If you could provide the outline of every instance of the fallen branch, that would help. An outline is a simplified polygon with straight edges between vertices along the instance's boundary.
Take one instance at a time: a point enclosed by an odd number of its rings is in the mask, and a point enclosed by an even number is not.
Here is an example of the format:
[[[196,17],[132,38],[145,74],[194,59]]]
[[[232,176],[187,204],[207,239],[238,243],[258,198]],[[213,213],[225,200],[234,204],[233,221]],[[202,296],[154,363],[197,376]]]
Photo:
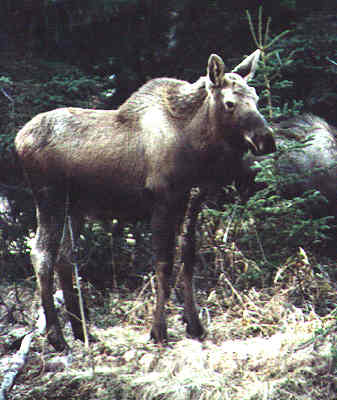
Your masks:
[[[15,380],[18,375],[22,370],[26,362],[27,354],[29,353],[31,342],[35,335],[39,334],[43,334],[46,330],[46,317],[41,306],[38,312],[38,319],[36,323],[36,327],[31,331],[23,337],[20,348],[11,358],[9,363],[9,368],[4,376],[3,381],[1,385],[0,392],[0,400],[6,400],[8,395],[14,384]],[[58,290],[54,295],[54,300],[55,308],[58,309],[63,303],[63,297],[62,292]]]
[[[26,335],[23,339],[19,350],[12,358],[9,370],[4,377],[0,390],[0,400],[6,400],[7,395],[13,386],[17,376],[22,370],[25,364],[27,355],[29,351],[31,342],[33,338],[36,333],[36,329]]]

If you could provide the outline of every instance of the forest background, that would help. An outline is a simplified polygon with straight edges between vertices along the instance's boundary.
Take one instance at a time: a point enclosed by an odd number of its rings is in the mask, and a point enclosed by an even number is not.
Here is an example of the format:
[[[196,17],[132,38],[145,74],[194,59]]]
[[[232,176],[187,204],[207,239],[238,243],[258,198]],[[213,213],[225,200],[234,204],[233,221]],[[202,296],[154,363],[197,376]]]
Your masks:
[[[270,57],[253,82],[260,96],[260,108],[270,123],[308,111],[337,126],[336,106],[337,102],[337,6],[334,0],[309,1],[305,0],[70,0],[1,0],[0,11],[0,237],[0,281],[11,289],[13,284],[36,289],[29,257],[30,240],[36,224],[34,206],[13,151],[13,140],[19,129],[37,113],[67,106],[103,109],[116,108],[137,88],[151,78],[165,76],[194,81],[205,74],[208,57],[212,53],[220,54],[229,70],[256,49],[247,17],[248,10],[257,34],[260,28],[264,36],[268,17],[271,17],[269,41],[286,31],[269,50]],[[323,316],[329,315],[336,306],[336,301],[329,291],[336,280],[335,222],[322,218],[315,218],[304,211],[302,205],[313,200],[310,196],[286,200],[274,195],[278,178],[271,173],[272,167],[268,162],[263,166],[261,179],[269,184],[269,189],[243,203],[233,187],[224,192],[227,204],[213,203],[204,208],[199,221],[200,242],[196,285],[200,294],[206,295],[208,309],[215,314],[220,310],[235,309],[230,305],[233,297],[240,303],[240,296],[253,288],[273,290],[276,277],[286,286],[302,277],[309,285],[307,289],[303,281],[291,294],[307,316],[313,310]],[[151,237],[146,224],[128,225],[118,231],[112,223],[87,225],[81,244],[82,257],[80,268],[83,279],[89,282],[86,295],[92,294],[92,286],[109,294],[112,286],[126,298],[136,289],[145,287],[151,292],[152,276]],[[264,323],[248,321],[244,334],[240,323],[232,327],[234,336],[251,336],[274,332],[274,320],[266,321],[261,317]],[[106,311],[115,300],[101,301],[100,295],[95,294],[101,312]],[[329,375],[337,370],[336,343],[330,352],[335,368],[329,370]],[[116,323],[125,310],[116,300],[117,315],[110,318]],[[19,309],[17,295],[11,312]],[[290,272],[298,274],[294,279],[285,277]],[[265,85],[267,76],[271,87],[269,92]],[[7,303],[0,292],[0,305]],[[97,326],[110,317],[100,317]],[[294,398],[302,391],[296,386]],[[322,379],[321,388],[328,387]],[[272,110],[267,102],[272,98]],[[137,317],[138,326],[144,320]],[[229,238],[224,242],[224,231]],[[261,300],[261,311],[266,305]],[[326,287],[325,275],[330,283]],[[337,393],[337,382],[333,388]]]
[[[312,2],[301,0],[259,1],[249,0],[224,1],[218,0],[202,1],[180,0],[96,0],[2,0],[0,14],[0,178],[2,195],[12,198],[12,206],[21,223],[9,227],[4,224],[3,246],[4,267],[2,271],[5,275],[25,276],[27,269],[27,245],[25,239],[20,250],[15,256],[7,251],[13,240],[26,237],[35,225],[33,208],[26,190],[18,190],[24,186],[21,172],[13,152],[13,139],[20,128],[37,113],[64,106],[115,109],[135,90],[149,79],[161,76],[178,77],[192,82],[205,73],[207,59],[213,51],[223,57],[228,68],[235,65],[256,48],[246,14],[247,9],[258,32],[258,13],[262,11],[261,30],[265,29],[267,16],[272,18],[269,32],[270,40],[283,32],[289,31],[269,50],[273,53],[268,62],[267,73],[271,86],[272,114],[268,107],[264,75],[257,77],[255,84],[260,94],[260,108],[269,120],[288,117],[303,112],[312,112],[332,124],[337,125],[336,105],[337,37],[336,3],[331,0]]]

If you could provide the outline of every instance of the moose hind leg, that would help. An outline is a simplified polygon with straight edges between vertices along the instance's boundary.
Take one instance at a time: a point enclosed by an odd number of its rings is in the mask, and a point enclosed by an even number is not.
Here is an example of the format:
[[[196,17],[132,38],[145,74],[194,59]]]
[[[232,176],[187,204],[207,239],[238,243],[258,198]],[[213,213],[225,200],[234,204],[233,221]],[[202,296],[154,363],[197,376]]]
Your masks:
[[[71,218],[71,227],[73,232],[74,246],[73,245],[71,235],[68,228],[64,230],[65,234],[63,237],[58,259],[56,265],[56,269],[58,273],[63,294],[66,308],[73,332],[75,338],[84,341],[84,336],[80,313],[79,300],[73,285],[73,270],[72,263],[75,262],[76,252],[75,248],[79,235],[80,226],[81,224],[78,219]]]
[[[206,195],[206,190],[194,189],[191,192],[189,204],[186,212],[181,235],[183,271],[184,297],[184,320],[187,324],[186,330],[188,335],[198,338],[201,338],[205,336],[206,332],[201,323],[198,315],[197,308],[195,303],[193,285],[193,276],[196,250],[195,249],[195,231],[197,219],[202,203]]]
[[[38,226],[36,234],[35,242],[32,248],[31,257],[35,272],[42,305],[46,320],[46,327],[48,340],[58,352],[64,350],[67,346],[62,333],[57,316],[54,304],[53,295],[53,283],[54,281],[53,270],[61,237],[63,218],[57,215],[51,215],[52,210],[56,210],[52,207],[48,210],[42,207],[37,207],[37,218]]]

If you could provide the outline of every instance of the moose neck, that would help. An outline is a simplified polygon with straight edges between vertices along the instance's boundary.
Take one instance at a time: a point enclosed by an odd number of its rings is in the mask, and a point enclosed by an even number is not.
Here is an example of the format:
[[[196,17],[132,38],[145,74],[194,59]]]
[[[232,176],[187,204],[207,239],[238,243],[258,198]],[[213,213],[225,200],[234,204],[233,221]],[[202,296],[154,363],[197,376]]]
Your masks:
[[[196,83],[181,88],[180,91],[184,97],[176,100],[179,106],[175,105],[176,111],[184,112],[184,117],[179,122],[181,131],[184,132],[184,139],[193,150],[195,152],[206,156],[216,148],[223,142],[224,127],[221,127],[222,120],[219,108],[206,90],[206,78],[202,77]],[[177,118],[177,112],[175,116]]]

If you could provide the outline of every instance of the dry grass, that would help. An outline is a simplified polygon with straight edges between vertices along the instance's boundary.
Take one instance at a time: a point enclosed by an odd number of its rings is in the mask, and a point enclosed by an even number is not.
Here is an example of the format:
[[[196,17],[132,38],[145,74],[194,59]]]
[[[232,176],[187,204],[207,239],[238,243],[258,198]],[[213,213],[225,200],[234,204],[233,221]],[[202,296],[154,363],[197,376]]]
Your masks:
[[[154,302],[153,285],[150,279],[146,287],[131,298],[120,293],[104,297],[91,288],[87,288],[87,296],[92,313],[91,332],[98,340],[91,345],[91,358],[86,352],[81,342],[73,341],[68,325],[64,329],[73,351],[71,357],[62,357],[54,352],[42,337],[35,339],[28,363],[10,395],[10,399],[76,399],[197,400],[254,400],[325,399],[332,400],[337,398],[337,330],[336,315],[337,293],[335,284],[326,276],[314,274],[307,255],[299,253],[279,270],[272,288],[235,290],[234,280],[225,274],[218,280],[216,288],[198,299],[209,332],[207,339],[202,342],[186,338],[181,318],[181,306],[173,302],[168,305],[168,319],[170,342],[165,348],[149,342],[149,330]],[[27,305],[27,296],[33,294],[21,288]]]

